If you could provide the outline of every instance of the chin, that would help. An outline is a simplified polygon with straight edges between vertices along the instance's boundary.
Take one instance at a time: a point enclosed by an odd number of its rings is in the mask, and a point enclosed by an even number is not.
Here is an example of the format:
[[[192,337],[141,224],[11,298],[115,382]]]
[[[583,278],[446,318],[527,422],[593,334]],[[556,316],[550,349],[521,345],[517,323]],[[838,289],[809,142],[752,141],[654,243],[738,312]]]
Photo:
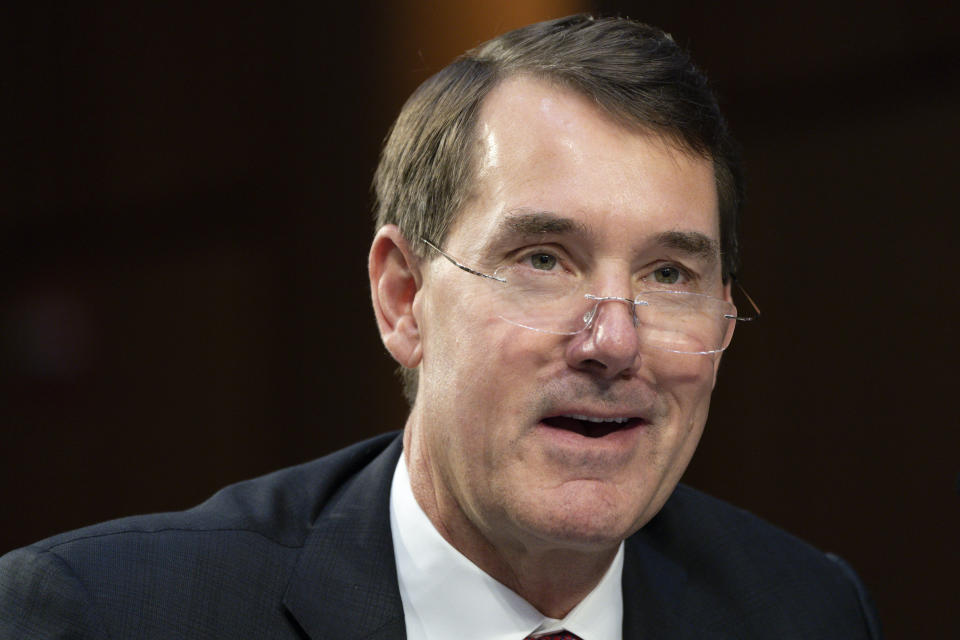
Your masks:
[[[637,508],[641,501],[636,498],[625,500],[622,495],[612,496],[607,487],[565,487],[564,496],[553,500],[546,498],[525,511],[522,516],[528,530],[541,539],[564,547],[580,549],[584,551],[606,549],[616,545],[639,529],[647,521],[640,518],[645,511]]]

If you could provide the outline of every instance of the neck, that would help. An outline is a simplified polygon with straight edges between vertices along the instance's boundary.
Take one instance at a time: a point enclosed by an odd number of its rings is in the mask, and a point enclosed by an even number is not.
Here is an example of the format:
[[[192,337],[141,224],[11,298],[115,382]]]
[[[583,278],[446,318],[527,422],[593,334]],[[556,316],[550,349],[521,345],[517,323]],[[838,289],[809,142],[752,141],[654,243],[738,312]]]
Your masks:
[[[565,616],[595,588],[609,568],[617,552],[616,547],[608,553],[600,554],[574,553],[562,550],[534,553],[504,554],[495,549],[490,552],[483,551],[468,557],[484,571],[516,592],[545,616],[559,619]]]
[[[414,497],[435,528],[445,540],[487,574],[515,592],[545,616],[559,619],[564,617],[597,586],[615,558],[619,545],[601,549],[585,549],[559,542],[538,540],[533,536],[520,539],[495,530],[482,528],[468,518],[433,471],[423,448],[418,446],[408,423],[404,436],[404,453]]]

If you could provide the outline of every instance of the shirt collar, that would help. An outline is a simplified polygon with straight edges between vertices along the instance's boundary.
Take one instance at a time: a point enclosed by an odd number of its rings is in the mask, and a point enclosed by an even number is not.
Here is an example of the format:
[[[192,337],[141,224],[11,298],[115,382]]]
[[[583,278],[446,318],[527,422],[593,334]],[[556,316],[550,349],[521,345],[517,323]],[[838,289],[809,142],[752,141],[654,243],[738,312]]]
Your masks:
[[[621,579],[624,551],[622,542],[611,565],[597,586],[562,620],[548,619],[514,592],[485,573],[447,542],[436,530],[413,496],[404,458],[401,454],[393,477],[390,500],[390,519],[399,586],[409,640],[445,640],[455,637],[462,640],[520,640],[533,633],[539,634],[565,629],[587,640],[621,640],[623,609]]]

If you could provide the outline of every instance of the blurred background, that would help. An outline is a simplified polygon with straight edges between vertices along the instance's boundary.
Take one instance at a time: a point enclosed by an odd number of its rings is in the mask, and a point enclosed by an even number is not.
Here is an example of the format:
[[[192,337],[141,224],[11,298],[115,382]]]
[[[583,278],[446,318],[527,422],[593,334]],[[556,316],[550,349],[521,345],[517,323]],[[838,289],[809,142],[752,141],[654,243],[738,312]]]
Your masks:
[[[365,265],[372,229],[369,186],[380,143],[408,93],[462,50],[522,24],[582,11],[627,15],[661,26],[689,48],[713,81],[744,152],[750,191],[743,224],[743,280],[765,314],[760,322],[740,327],[723,364],[708,429],[685,481],[755,513],[852,562],[873,592],[889,637],[957,637],[960,438],[957,410],[957,150],[960,145],[960,14],[955,3],[914,0],[771,2],[650,1],[450,2],[359,0],[346,6],[217,4],[29,3],[3,12],[0,123],[0,553],[60,531],[123,515],[190,507],[229,483],[310,459],[357,440],[403,426],[406,408],[370,311]]]

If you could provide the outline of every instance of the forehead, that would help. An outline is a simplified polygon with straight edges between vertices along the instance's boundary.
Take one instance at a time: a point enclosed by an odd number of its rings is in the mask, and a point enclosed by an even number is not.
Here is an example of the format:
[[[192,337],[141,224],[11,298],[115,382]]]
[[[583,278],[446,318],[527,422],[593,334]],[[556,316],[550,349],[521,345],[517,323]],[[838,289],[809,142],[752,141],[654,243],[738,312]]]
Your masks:
[[[627,129],[612,120],[589,99],[573,91],[539,79],[521,76],[507,79],[497,86],[484,101],[477,123],[477,156],[474,188],[454,226],[454,235],[480,240],[502,227],[503,218],[519,210],[545,211],[582,223],[578,228],[589,229],[596,237],[638,240],[645,236],[673,231],[695,232],[719,241],[719,213],[712,160],[685,152],[658,134]]]

